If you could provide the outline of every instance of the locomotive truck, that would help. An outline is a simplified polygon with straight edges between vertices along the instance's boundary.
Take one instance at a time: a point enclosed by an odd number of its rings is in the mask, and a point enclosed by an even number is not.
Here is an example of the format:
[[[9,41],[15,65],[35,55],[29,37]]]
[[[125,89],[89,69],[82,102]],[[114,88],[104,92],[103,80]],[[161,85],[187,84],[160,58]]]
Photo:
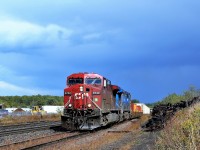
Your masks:
[[[99,127],[105,126],[109,124],[119,122],[124,120],[141,116],[142,110],[135,109],[134,104],[131,104],[131,94],[116,85],[112,85],[110,80],[98,74],[94,73],[76,73],[67,77],[67,86],[64,90],[64,111],[61,117],[62,126],[68,130],[92,130]]]

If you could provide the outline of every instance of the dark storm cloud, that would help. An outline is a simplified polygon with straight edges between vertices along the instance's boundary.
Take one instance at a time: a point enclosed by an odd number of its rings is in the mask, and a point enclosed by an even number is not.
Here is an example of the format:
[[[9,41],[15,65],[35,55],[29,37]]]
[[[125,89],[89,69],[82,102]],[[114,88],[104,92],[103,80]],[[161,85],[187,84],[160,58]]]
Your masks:
[[[200,3],[199,1],[179,0],[175,1],[171,0],[167,1],[131,1],[127,0],[123,1],[116,1],[112,0],[108,1],[93,1],[89,0],[83,1],[79,0],[67,1],[58,0],[56,1],[42,0],[30,1],[20,0],[16,2],[10,0],[0,3],[0,47],[1,59],[6,56],[10,58],[10,63],[3,58],[0,62],[4,69],[9,71],[4,74],[4,81],[19,85],[22,80],[14,82],[6,78],[6,74],[13,78],[12,71],[24,78],[24,84],[29,83],[35,83],[34,87],[39,87],[45,89],[64,89],[66,76],[74,72],[88,71],[103,74],[115,83],[133,94],[133,98],[137,98],[145,102],[158,100],[172,92],[180,92],[186,89],[191,84],[200,86],[197,75],[199,72],[200,61],[199,60],[200,54],[199,49],[200,29],[199,31],[200,22],[199,17],[200,11],[198,7]],[[14,28],[9,28],[9,24],[14,24]],[[29,51],[25,58],[22,54]],[[9,84],[2,82],[2,84],[13,87]],[[6,25],[7,21],[11,23]]]

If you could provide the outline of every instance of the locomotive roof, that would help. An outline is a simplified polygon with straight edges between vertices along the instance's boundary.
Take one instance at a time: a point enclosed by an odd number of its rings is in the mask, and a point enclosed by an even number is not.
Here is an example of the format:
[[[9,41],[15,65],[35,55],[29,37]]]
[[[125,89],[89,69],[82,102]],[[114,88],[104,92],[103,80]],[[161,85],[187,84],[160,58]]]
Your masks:
[[[75,76],[76,77],[80,76],[83,77],[86,75],[96,75],[100,77],[103,77],[102,75],[95,73],[81,72],[79,73],[74,73],[68,76],[69,77]],[[106,77],[104,77],[104,78],[105,78]]]
[[[126,94],[130,94],[130,93],[124,90],[120,87],[116,85],[112,85],[112,90],[117,90],[119,92]]]
[[[73,77],[76,78],[81,78],[79,77],[84,78],[86,76],[87,78],[87,75],[95,75],[99,77],[105,78],[105,77],[99,74],[95,73],[91,72],[93,73],[84,72],[80,72],[78,73],[74,73],[68,76],[67,78]],[[116,85],[112,85],[112,89],[114,90],[118,90],[118,91],[126,94],[130,94],[130,93],[124,90],[120,87]]]

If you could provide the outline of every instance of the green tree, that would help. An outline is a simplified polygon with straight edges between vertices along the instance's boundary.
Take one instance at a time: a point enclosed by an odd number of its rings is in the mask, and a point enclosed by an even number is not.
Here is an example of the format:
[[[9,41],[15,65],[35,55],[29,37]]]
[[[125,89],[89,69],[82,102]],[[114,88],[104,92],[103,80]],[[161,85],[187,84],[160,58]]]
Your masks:
[[[133,99],[132,101],[131,99],[131,102],[135,103],[139,103],[141,102],[137,99]]]
[[[46,104],[49,105],[56,105],[57,103],[55,99],[53,98],[48,98]]]
[[[185,91],[183,95],[185,98],[184,100],[187,100],[197,96],[200,96],[200,90],[195,88],[195,86],[191,85],[189,88],[189,90]]]

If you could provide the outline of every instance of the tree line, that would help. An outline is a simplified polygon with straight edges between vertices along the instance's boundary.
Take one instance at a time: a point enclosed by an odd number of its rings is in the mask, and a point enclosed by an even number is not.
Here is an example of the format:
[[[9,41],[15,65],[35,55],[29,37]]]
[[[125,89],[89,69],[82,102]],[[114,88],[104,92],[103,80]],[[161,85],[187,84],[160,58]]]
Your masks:
[[[23,108],[35,106],[50,105],[58,105],[62,106],[63,104],[63,96],[59,96],[43,95],[35,95],[29,96],[23,95],[25,96],[0,96],[0,104],[3,104],[5,108],[6,107],[25,107]]]
[[[63,96],[57,96],[43,95],[45,96],[39,95],[28,96],[24,95],[26,96],[0,96],[0,104],[3,104],[5,108],[10,107],[28,107],[36,106],[51,105],[63,105]],[[139,103],[139,100],[135,99],[132,99],[134,100],[130,100],[134,103]]]
[[[200,89],[196,89],[194,86],[190,86],[192,87],[189,87],[189,89],[180,94],[178,94],[174,93],[170,94],[161,100],[154,103],[149,103],[146,105],[152,108],[156,105],[161,104],[166,104],[170,103],[173,104],[177,103],[181,101],[186,101],[192,99],[194,97],[200,96]]]
[[[34,106],[51,105],[58,105],[62,106],[63,104],[63,96],[59,96],[43,95],[35,95],[29,96],[23,95],[25,96],[0,96],[0,104],[3,104],[5,108],[6,107],[30,107]],[[146,104],[148,106],[152,108],[154,106],[158,104],[165,104],[169,103],[173,104],[178,102],[188,100],[196,96],[200,96],[200,89],[197,89],[193,86],[191,86],[188,90],[183,92],[182,94],[178,94],[174,93],[170,94],[161,100],[154,103],[150,103]],[[132,102],[137,103],[139,103],[139,100],[135,99],[133,99]]]

